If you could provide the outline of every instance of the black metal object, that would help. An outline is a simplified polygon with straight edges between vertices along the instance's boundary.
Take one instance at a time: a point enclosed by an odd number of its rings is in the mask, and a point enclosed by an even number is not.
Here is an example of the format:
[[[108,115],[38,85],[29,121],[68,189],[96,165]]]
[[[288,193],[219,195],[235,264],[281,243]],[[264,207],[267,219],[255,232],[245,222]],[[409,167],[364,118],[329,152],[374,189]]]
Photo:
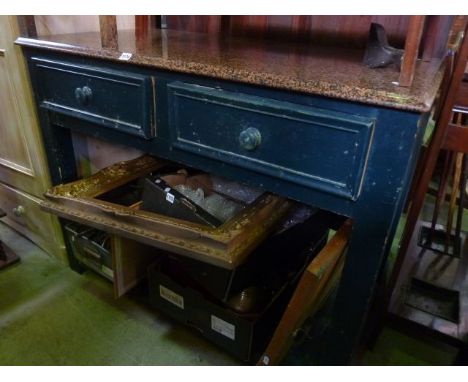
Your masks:
[[[432,229],[431,227],[422,226],[419,233],[418,241],[418,245],[423,248],[431,250],[442,254],[451,256],[456,257],[460,257],[460,253],[458,249],[460,248],[461,238],[462,237],[450,234],[450,238],[449,245],[447,245],[447,234],[445,230]]]
[[[455,323],[459,323],[459,291],[443,288],[419,279],[412,278],[409,290],[405,300],[405,304],[420,310],[442,318]]]
[[[365,65],[371,68],[375,68],[386,67],[393,64],[399,71],[404,51],[405,50],[393,48],[393,47],[389,45],[384,27],[381,25],[376,23],[372,23],[370,29],[368,41],[363,61]]]
[[[247,260],[233,270],[229,270],[186,257],[174,255],[169,255],[166,261],[183,276],[189,282],[205,293],[220,301],[226,302],[232,296],[243,292],[246,287],[259,286],[269,289],[278,289],[291,274],[296,272],[305,262],[309,262],[320,250],[326,242],[330,218],[326,213],[319,211],[300,223],[286,229],[274,234],[264,241],[248,256]]]
[[[9,247],[5,246],[3,242],[0,239],[0,269],[2,269],[20,260],[19,256],[16,255]],[[4,211],[0,209],[0,218],[6,216],[6,214]]]
[[[65,235],[70,244],[74,260],[80,264],[95,271],[111,281],[113,281],[113,270],[110,246],[110,235],[105,232],[73,222],[66,222],[64,229]]]
[[[181,282],[176,272],[175,276],[162,260],[162,263],[156,263],[150,266],[148,273],[150,302],[155,309],[184,324],[196,330],[204,337],[234,356],[245,362],[256,362],[271,336],[283,312],[294,289],[295,283],[291,282],[286,284],[272,296],[268,304],[257,314],[240,314],[208,298],[197,290]]]
[[[19,261],[20,260],[19,256],[14,253],[9,247],[5,246],[3,242],[1,240],[0,242],[0,269],[2,269],[10,265]]]
[[[455,245],[455,249],[460,257],[462,252],[461,243],[461,229],[464,209],[467,190],[468,178],[468,155],[464,153],[464,158],[462,170],[462,178],[459,185],[460,189],[460,196],[457,217],[455,233],[456,242]]]
[[[142,198],[142,209],[164,215],[184,220],[202,224],[206,224],[212,227],[218,227],[223,223],[218,219],[209,213],[192,201],[173,188],[160,177],[153,179],[145,179]]]

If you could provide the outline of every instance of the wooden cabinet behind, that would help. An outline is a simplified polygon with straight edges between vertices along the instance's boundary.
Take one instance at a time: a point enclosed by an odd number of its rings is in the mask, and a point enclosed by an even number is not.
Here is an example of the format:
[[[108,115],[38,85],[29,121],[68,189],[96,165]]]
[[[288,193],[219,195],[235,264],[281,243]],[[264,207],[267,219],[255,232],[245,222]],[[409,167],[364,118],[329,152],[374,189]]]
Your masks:
[[[3,221],[17,230],[34,242],[48,253],[66,261],[66,254],[61,231],[57,219],[48,214],[41,211],[38,203],[45,190],[50,187],[50,179],[48,173],[46,159],[41,137],[25,64],[20,48],[14,45],[14,41],[20,34],[16,16],[0,16],[0,173],[0,206],[7,214]]]

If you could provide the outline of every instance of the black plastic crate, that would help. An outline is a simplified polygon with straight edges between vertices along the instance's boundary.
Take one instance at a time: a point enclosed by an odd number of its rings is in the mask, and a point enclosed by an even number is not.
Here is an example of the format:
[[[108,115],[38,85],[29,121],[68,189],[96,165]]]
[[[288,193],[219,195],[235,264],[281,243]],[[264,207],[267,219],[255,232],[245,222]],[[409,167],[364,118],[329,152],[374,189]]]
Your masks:
[[[267,345],[281,317],[294,290],[295,280],[285,284],[272,297],[270,302],[258,314],[239,314],[227,306],[208,297],[192,286],[179,281],[173,276],[168,275],[164,270],[164,259],[160,262],[152,265],[149,270],[149,280],[150,300],[153,307],[174,319],[196,330],[204,337],[219,346],[232,355],[246,362],[255,362]]]
[[[226,302],[229,296],[254,283],[260,283],[269,288],[273,288],[283,284],[288,277],[304,264],[306,258],[310,260],[325,245],[329,229],[329,222],[320,211],[300,207],[291,212],[290,218],[283,222],[283,226],[278,228],[278,232],[272,235],[263,242],[250,254],[245,262],[232,270],[219,267],[186,257],[174,255],[167,255],[173,267],[177,267],[179,274],[182,274],[201,290],[219,300]],[[297,218],[298,213],[308,216],[298,224],[287,224]],[[257,271],[262,268],[262,272]]]
[[[65,233],[71,246],[73,255],[80,263],[105,277],[111,281],[113,281],[113,272],[112,257],[110,245],[110,234],[100,230],[76,223],[70,222],[65,224]]]

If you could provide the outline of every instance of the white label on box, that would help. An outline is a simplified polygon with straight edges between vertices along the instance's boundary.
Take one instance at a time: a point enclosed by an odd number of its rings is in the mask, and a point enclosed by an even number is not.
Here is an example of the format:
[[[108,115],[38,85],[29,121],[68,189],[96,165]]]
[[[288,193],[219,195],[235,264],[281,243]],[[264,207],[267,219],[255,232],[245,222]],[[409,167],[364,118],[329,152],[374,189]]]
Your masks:
[[[132,54],[130,53],[122,53],[119,58],[121,60],[123,60],[128,61],[132,56]]]
[[[184,309],[184,298],[178,294],[165,287],[161,285],[159,287],[160,292],[160,296],[164,299],[177,306],[182,309]]]
[[[174,195],[170,193],[167,193],[166,196],[166,200],[171,203],[174,203],[174,199],[175,199]]]
[[[211,329],[233,340],[235,340],[235,326],[213,315],[211,315]]]

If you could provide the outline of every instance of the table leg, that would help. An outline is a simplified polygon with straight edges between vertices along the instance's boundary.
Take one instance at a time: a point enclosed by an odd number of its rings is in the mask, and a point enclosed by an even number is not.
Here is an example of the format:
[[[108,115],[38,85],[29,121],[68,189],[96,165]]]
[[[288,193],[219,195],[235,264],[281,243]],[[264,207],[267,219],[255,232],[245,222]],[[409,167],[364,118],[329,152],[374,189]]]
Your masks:
[[[375,287],[381,270],[388,242],[391,238],[391,228],[388,223],[392,217],[388,212],[374,213],[355,221],[351,239],[346,257],[346,261],[336,298],[334,310],[328,327],[314,355],[320,365],[343,365],[352,363],[371,302],[375,291]],[[373,256],[364,256],[364,254],[372,252]]]
[[[368,170],[368,179],[358,202],[355,207],[356,212],[353,217],[353,229],[344,266],[333,309],[328,326],[318,340],[311,355],[313,362],[322,365],[342,365],[353,363],[357,354],[359,342],[376,291],[378,279],[382,275],[383,267],[393,239],[409,188],[411,177],[414,172],[418,154],[428,115],[420,119],[418,123],[420,127],[416,133],[415,124],[404,132],[414,134],[414,140],[407,140],[400,146],[407,155],[397,155],[392,152],[398,143],[389,139],[381,139],[389,157],[381,156],[376,149],[374,159],[375,167]]]

